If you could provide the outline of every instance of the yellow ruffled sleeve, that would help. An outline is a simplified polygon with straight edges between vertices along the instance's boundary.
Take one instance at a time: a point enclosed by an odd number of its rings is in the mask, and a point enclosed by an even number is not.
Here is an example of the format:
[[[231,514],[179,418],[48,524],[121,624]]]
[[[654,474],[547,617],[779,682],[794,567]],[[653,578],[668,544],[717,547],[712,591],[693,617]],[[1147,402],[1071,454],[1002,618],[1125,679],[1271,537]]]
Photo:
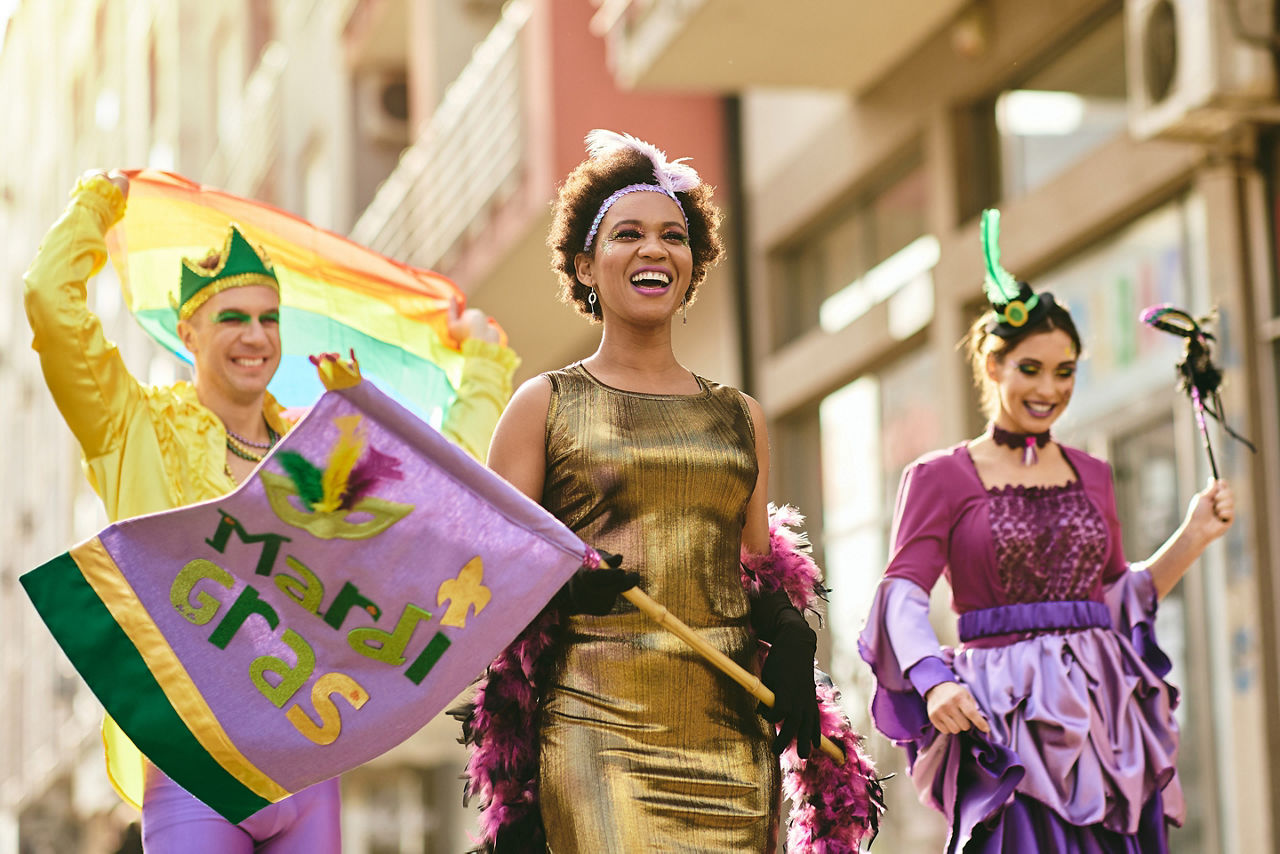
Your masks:
[[[141,387],[128,371],[115,345],[105,338],[100,321],[87,307],[86,282],[102,269],[108,258],[104,235],[123,216],[126,200],[118,187],[101,174],[78,181],[66,211],[45,236],[24,278],[26,311],[33,334],[33,349],[38,353],[46,382],[61,414],[81,446],[85,460],[96,460],[121,449],[131,415],[143,405]],[[110,717],[106,717],[102,729],[109,778],[120,796],[137,808],[141,803],[144,780],[143,757]],[[92,466],[85,467],[113,519],[120,500],[120,483],[95,476]],[[162,488],[162,484],[147,484],[143,488]]]
[[[86,306],[86,282],[102,268],[108,258],[104,235],[123,215],[126,201],[120,190],[102,174],[78,181],[67,209],[46,235],[25,277],[25,306],[45,380],[59,410],[81,446],[86,459],[92,459],[119,447],[130,415],[143,402],[140,386],[128,371],[115,345],[105,338],[100,321]]]
[[[521,361],[515,352],[507,346],[472,338],[462,342],[461,351],[464,357],[464,365],[460,387],[456,398],[445,417],[441,430],[445,436],[481,462],[485,461],[490,441],[498,420],[512,394],[513,376]]]

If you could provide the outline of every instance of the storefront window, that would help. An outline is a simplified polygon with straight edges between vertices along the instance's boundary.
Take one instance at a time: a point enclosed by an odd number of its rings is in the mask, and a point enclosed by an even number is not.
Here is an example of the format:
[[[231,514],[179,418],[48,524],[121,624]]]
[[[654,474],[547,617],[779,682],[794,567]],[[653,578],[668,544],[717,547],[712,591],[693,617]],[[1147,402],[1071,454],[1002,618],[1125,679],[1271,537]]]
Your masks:
[[[1175,429],[1172,418],[1164,417],[1146,426],[1131,430],[1115,438],[1111,448],[1117,504],[1123,536],[1124,553],[1130,561],[1143,560],[1155,552],[1181,521],[1183,485],[1179,483]],[[1174,665],[1168,679],[1183,689],[1182,700],[1174,712],[1183,735],[1177,764],[1188,810],[1183,828],[1170,835],[1171,852],[1206,852],[1208,814],[1215,800],[1211,785],[1212,770],[1205,752],[1212,747],[1197,735],[1207,699],[1187,690],[1192,679],[1185,585],[1181,583],[1159,603],[1156,631],[1161,647]]]
[[[826,397],[819,406],[825,569],[832,591],[829,610],[833,641],[833,669],[838,678],[852,678],[858,686],[869,685],[856,648],[857,635],[887,561],[889,528],[901,472],[913,459],[941,445],[942,437],[936,406],[936,356],[933,350],[921,349],[903,357],[876,374],[866,374]]]
[[[999,161],[994,170],[989,163],[972,164],[975,171],[1000,185],[978,189],[965,214],[975,214],[979,208],[1000,199],[1014,199],[1028,194],[1052,180],[1106,142],[1126,132],[1127,122],[1125,62],[1123,15],[1118,11],[1068,42],[1035,71],[975,106],[972,127],[976,143],[971,150],[984,159],[994,152]]]
[[[815,328],[849,323],[868,308],[908,285],[938,262],[936,241],[926,238],[927,179],[922,159],[916,155],[903,167],[891,173],[888,180],[835,213],[790,248],[779,254],[773,294],[773,341],[783,346]]]
[[[873,732],[866,710],[874,687],[871,673],[857,652],[857,639],[887,561],[889,532],[897,489],[903,469],[917,457],[943,443],[936,401],[937,359],[935,350],[923,348],[904,356],[877,373],[864,375],[824,398],[819,408],[823,509],[822,524],[826,580],[831,589],[828,613],[832,642],[831,673],[844,693],[845,708],[858,728],[869,735],[869,745],[881,774],[896,773],[903,784],[885,786],[892,820],[886,822],[875,847],[890,850],[940,850],[945,841],[945,826],[939,814],[919,802],[906,779],[903,752]],[[954,619],[945,606],[949,591],[942,581],[936,593],[939,635],[946,643],[954,640]]]

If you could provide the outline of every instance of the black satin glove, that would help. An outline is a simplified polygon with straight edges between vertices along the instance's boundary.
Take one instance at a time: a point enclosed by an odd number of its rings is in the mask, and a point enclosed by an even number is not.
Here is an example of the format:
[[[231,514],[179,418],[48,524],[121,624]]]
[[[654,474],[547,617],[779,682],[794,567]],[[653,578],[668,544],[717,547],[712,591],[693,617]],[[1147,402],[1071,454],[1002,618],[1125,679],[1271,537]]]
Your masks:
[[[563,585],[553,601],[568,614],[585,614],[600,616],[610,613],[621,593],[638,585],[640,580],[640,573],[621,569],[622,556],[597,550],[602,559],[602,566],[593,570],[583,566]]]
[[[772,708],[760,704],[757,711],[772,723],[782,722],[772,746],[774,754],[780,754],[794,740],[800,758],[806,758],[819,743],[821,735],[817,696],[813,673],[817,636],[802,615],[792,604],[784,591],[780,590],[753,599],[751,603],[751,625],[757,636],[771,645],[761,672],[761,682],[775,694],[775,702]]]

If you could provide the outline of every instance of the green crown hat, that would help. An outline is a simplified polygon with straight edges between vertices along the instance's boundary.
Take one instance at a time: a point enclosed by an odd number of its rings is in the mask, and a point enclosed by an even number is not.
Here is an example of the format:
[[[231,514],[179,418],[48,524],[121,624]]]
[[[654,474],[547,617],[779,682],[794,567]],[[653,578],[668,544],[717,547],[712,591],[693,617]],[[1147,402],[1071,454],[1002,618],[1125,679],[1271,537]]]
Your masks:
[[[210,298],[227,289],[246,286],[266,286],[279,293],[279,284],[271,263],[263,250],[249,242],[236,223],[232,223],[221,251],[211,250],[206,259],[218,254],[218,263],[211,268],[188,258],[183,258],[179,299],[171,300],[181,320],[187,320]]]

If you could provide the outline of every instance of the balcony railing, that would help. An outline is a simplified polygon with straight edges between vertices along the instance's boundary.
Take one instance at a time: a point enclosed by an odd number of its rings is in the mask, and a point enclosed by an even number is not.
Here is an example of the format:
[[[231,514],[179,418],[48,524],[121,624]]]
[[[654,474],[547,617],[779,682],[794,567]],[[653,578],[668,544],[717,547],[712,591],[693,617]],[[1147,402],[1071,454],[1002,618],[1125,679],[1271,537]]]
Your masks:
[[[530,3],[513,0],[488,36],[476,47],[472,59],[448,90],[424,131],[406,151],[351,230],[352,239],[388,256],[420,267],[435,267],[474,230],[485,222],[487,212],[517,186],[526,151],[524,103],[521,74],[521,36],[530,15]]]
[[[241,107],[241,120],[239,132],[234,138],[221,140],[202,177],[205,183],[238,194],[253,196],[270,168],[281,138],[282,90],[281,82],[289,57],[288,50],[278,41],[265,46],[258,65],[246,82]]]
[[[610,68],[616,77],[626,85],[634,85],[686,27],[689,20],[706,5],[706,0],[594,0],[598,9],[590,21],[591,33],[605,39]]]

